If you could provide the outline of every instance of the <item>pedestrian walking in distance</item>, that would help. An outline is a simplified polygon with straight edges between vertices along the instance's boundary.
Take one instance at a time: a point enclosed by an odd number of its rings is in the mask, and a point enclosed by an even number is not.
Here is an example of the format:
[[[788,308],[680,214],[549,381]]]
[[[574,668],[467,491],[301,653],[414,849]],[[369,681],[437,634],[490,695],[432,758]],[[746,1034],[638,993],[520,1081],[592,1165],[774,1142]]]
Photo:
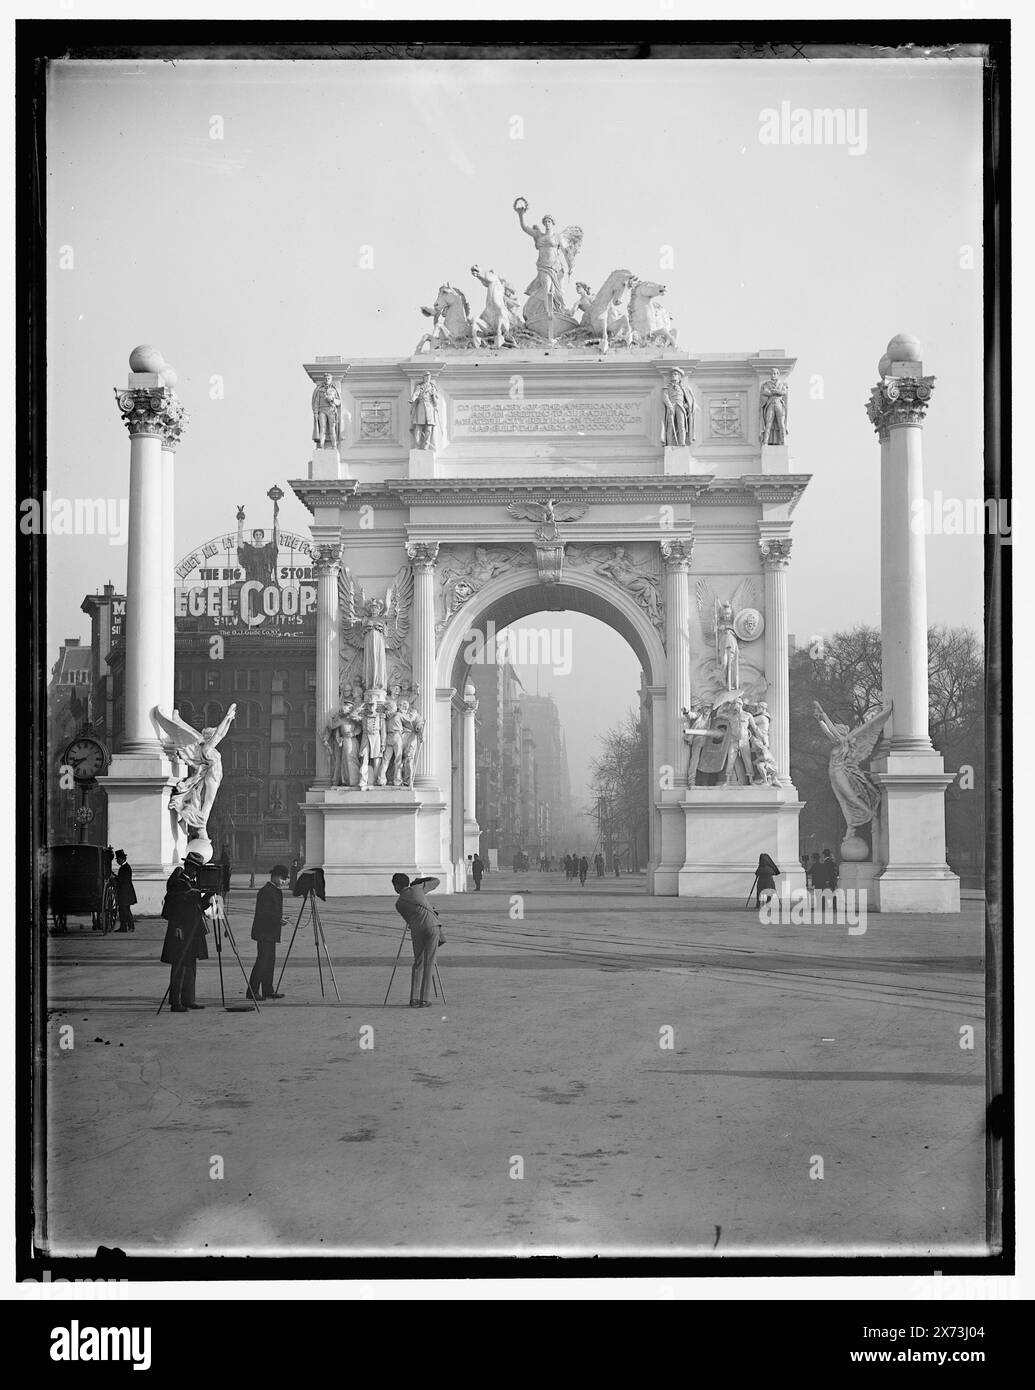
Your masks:
[[[478,854],[473,857],[472,864],[472,875],[476,892],[480,890],[484,869],[484,865]]]
[[[580,884],[584,889],[589,869],[589,862],[587,857],[583,854],[578,863],[578,872]]]

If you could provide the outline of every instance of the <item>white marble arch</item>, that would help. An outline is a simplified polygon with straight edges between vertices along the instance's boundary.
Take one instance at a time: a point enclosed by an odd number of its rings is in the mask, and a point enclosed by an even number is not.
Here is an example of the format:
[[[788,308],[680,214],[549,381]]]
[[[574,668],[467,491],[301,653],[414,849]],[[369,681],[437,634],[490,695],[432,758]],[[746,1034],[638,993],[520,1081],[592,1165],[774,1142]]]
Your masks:
[[[544,584],[535,569],[517,568],[488,581],[450,620],[440,635],[436,661],[436,680],[440,701],[449,702],[452,692],[463,692],[469,667],[465,651],[471,631],[485,632],[488,621],[494,622],[497,635],[506,627],[533,613],[577,611],[599,619],[627,641],[639,659],[650,694],[650,724],[649,753],[651,767],[657,769],[663,760],[666,744],[666,654],[660,635],[641,608],[632,598],[607,579],[583,568],[565,565],[560,583]],[[450,765],[463,766],[463,748],[457,749],[455,759],[450,745],[452,721],[444,715],[437,720],[438,744],[435,761],[438,785],[448,786]],[[661,852],[661,816],[657,805],[650,807],[647,884],[649,893],[654,891],[654,879]],[[445,863],[462,857],[462,844],[444,846]]]

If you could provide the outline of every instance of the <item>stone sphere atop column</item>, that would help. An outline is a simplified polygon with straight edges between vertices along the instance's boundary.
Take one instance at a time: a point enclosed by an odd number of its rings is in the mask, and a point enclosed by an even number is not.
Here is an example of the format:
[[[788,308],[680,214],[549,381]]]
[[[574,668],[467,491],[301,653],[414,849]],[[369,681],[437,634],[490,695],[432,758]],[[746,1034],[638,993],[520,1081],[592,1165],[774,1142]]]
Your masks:
[[[921,362],[923,354],[921,344],[915,336],[908,334],[898,334],[889,341],[887,348],[887,355],[891,362]]]
[[[129,358],[129,366],[131,371],[135,373],[147,373],[158,374],[162,372],[166,365],[162,353],[155,347],[145,344],[134,347]]]
[[[886,352],[879,361],[878,366],[878,375],[882,378],[890,375],[891,362],[891,358]]]

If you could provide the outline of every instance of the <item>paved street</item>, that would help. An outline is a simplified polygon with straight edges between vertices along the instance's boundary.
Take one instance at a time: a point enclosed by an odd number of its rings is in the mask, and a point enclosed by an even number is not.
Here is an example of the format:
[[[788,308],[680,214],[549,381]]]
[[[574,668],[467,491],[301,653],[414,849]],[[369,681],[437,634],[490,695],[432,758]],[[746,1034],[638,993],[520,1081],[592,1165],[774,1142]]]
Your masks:
[[[205,1012],[154,1015],[169,975],[158,959],[165,923],[141,920],[135,934],[104,937],[73,921],[68,937],[50,938],[48,1237],[51,1254],[93,1253],[100,1244],[134,1253],[418,1253],[535,1251],[576,1253],[977,1252],[983,1250],[983,993],[981,903],[968,900],[960,917],[870,917],[863,935],[832,925],[764,925],[740,904],[645,897],[642,879],[590,879],[586,888],[535,872],[490,874],[481,891],[440,900],[447,941],[438,958],[447,1002],[410,1011],[408,938],[387,1009],[381,1007],[403,928],[391,897],[335,900],[319,905],[342,1003],[320,990],[311,928],[300,931],[282,986],[287,996],[254,1014],[222,1011],[216,955],[199,966],[198,995]],[[247,969],[255,957],[249,934],[255,892],[236,879],[229,917]],[[221,957],[228,1001],[241,1002],[245,982],[227,948]],[[511,894],[522,895],[524,919],[511,920]],[[974,1050],[960,1048],[965,1026],[974,1027]],[[73,1026],[73,1047],[62,1047],[61,1025]]]

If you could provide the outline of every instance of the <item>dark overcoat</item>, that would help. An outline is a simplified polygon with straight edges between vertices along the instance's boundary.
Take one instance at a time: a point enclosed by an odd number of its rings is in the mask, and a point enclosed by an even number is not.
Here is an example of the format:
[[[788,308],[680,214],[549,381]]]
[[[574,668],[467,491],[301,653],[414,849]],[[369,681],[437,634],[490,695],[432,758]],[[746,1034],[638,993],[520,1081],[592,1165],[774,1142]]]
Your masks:
[[[119,908],[136,904],[137,898],[133,884],[132,867],[126,862],[118,869],[116,889]]]
[[[760,857],[757,871],[758,890],[775,889],[775,878],[781,872],[771,857],[764,853]]]
[[[251,932],[251,939],[258,941],[280,942],[283,917],[283,892],[271,882],[266,882],[257,894],[254,917]]]
[[[189,942],[193,956],[199,959],[208,959],[208,953],[206,941],[207,927],[203,911],[212,896],[198,889],[182,867],[178,866],[168,878],[166,888],[167,926],[161,957],[162,963],[177,965]],[[181,939],[176,938],[177,928],[181,933]]]

